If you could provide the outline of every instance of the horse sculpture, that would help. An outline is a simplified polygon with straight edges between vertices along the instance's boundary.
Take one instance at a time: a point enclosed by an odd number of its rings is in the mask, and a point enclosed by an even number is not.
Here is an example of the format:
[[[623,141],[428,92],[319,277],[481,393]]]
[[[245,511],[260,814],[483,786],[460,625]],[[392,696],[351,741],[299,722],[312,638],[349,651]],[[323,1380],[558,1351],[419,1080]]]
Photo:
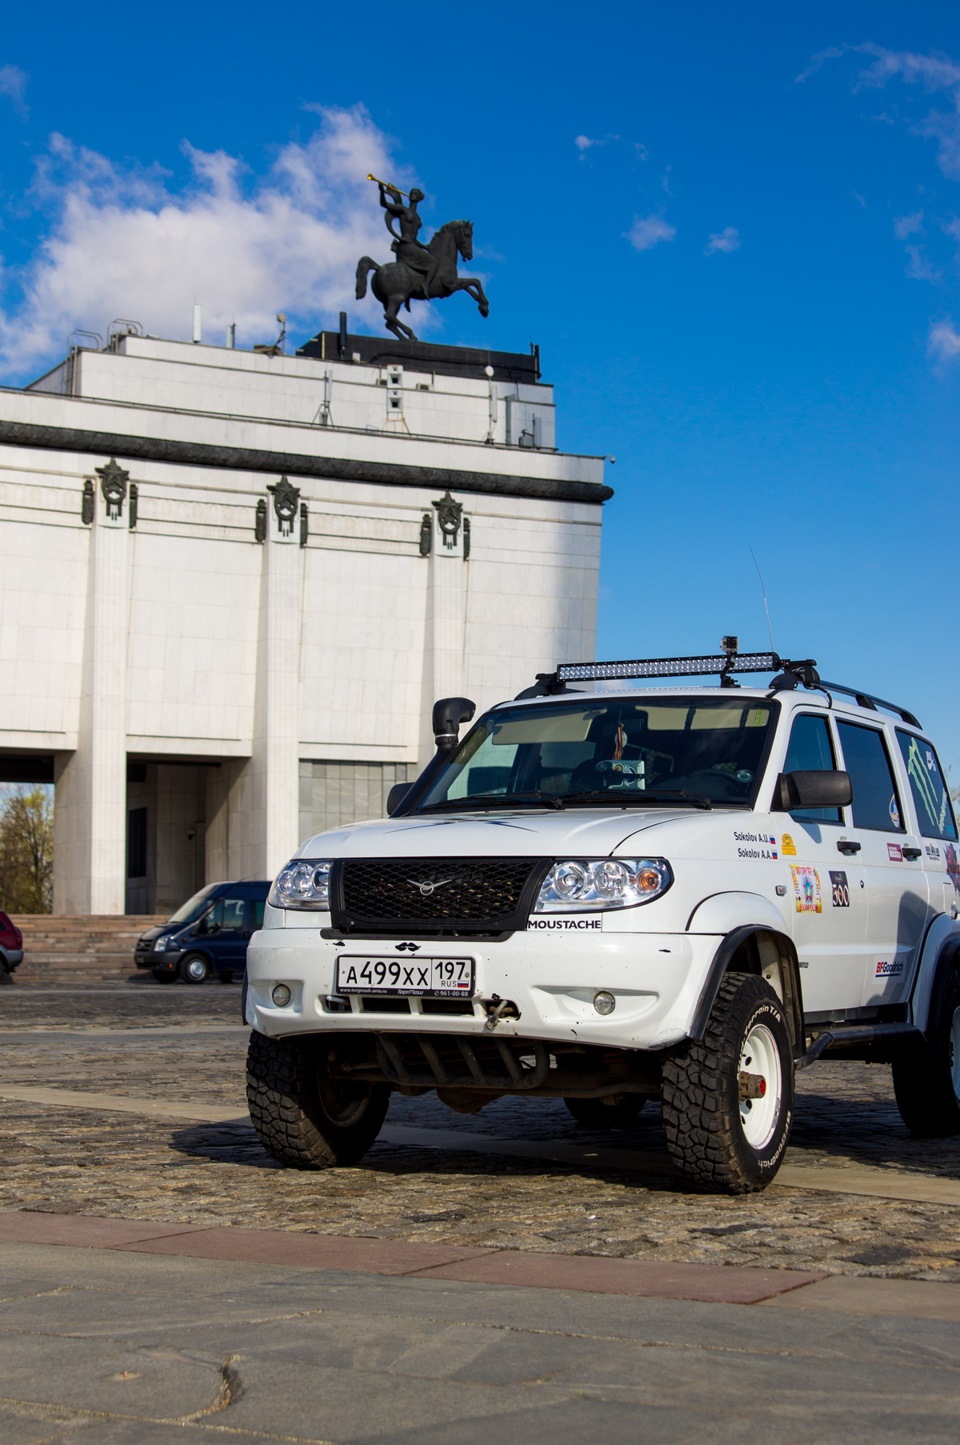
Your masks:
[[[361,300],[365,295],[369,273],[374,272],[370,290],[384,307],[385,326],[400,339],[418,340],[413,330],[399,320],[399,309],[405,304],[409,310],[411,300],[428,300],[445,298],[464,289],[477,303],[481,316],[489,315],[489,303],[480,280],[472,277],[460,277],[457,270],[458,258],[468,262],[473,256],[473,226],[471,221],[457,220],[447,223],[438,229],[426,248],[434,258],[435,266],[430,279],[429,296],[424,290],[426,278],[400,260],[382,265],[365,255],[358,263],[356,277],[356,297]]]

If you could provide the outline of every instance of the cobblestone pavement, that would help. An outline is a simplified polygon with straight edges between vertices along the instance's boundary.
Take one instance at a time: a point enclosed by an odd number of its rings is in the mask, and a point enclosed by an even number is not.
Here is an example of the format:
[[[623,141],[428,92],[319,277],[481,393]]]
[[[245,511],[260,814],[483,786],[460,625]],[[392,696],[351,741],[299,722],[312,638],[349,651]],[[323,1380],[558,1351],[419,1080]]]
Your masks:
[[[559,1102],[502,1100],[474,1116],[457,1116],[431,1096],[392,1101],[388,1122],[489,1140],[574,1142],[637,1152],[639,1170],[560,1164],[513,1156],[408,1146],[381,1139],[359,1166],[314,1174],[281,1169],[263,1152],[246,1123],[204,1124],[48,1104],[0,1104],[0,1206],[210,1225],[217,1223],[573,1254],[824,1270],[833,1273],[960,1282],[960,1211],[954,1206],[819,1190],[811,1164],[845,1168],[867,1165],[913,1181],[960,1178],[960,1140],[912,1141],[898,1118],[887,1067],[828,1062],[801,1074],[790,1158],[811,1175],[809,1189],[775,1184],[760,1196],[737,1198],[691,1194],[673,1173],[664,1149],[658,1110],[650,1105],[632,1129],[587,1135]],[[49,1087],[225,1107],[245,1116],[243,1082],[246,1033],[239,1025],[238,987],[164,988],[139,980],[127,984],[4,989],[0,996],[0,1085]]]

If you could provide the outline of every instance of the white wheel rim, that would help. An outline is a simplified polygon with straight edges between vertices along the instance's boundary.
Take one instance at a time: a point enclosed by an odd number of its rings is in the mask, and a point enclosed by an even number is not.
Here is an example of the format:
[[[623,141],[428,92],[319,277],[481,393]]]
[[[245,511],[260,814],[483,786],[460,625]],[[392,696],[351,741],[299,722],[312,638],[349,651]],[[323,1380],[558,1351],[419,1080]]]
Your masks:
[[[741,1124],[746,1142],[758,1153],[767,1146],[774,1135],[780,1114],[782,1091],[782,1070],[780,1056],[774,1036],[766,1025],[758,1024],[753,1027],[745,1038],[741,1051],[739,1066],[740,1073],[762,1077],[766,1086],[762,1097],[741,1098],[739,1104]]]
[[[960,1102],[960,1007],[954,1009],[948,1041],[948,1046],[951,1080],[955,1098]]]

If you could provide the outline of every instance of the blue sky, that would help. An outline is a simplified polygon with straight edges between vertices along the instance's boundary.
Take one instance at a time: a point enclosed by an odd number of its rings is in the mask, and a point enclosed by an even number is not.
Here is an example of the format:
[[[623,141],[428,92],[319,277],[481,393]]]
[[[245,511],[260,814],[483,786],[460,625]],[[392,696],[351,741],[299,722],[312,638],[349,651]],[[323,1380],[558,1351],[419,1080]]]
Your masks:
[[[618,495],[606,510],[598,652],[604,656],[661,655],[714,648],[722,632],[737,632],[745,649],[769,645],[755,554],[766,585],[775,644],[783,655],[818,657],[824,675],[904,701],[931,727],[960,782],[954,571],[957,464],[960,453],[960,7],[945,3],[667,4],[414,7],[369,3],[345,15],[317,5],[191,4],[54,4],[0,21],[0,382],[18,386],[63,354],[70,332],[131,316],[155,334],[188,337],[196,299],[212,341],[235,319],[239,345],[275,339],[274,313],[285,310],[297,344],[348,309],[354,329],[379,332],[378,312],[351,299],[356,257],[385,252],[385,235],[367,169],[424,189],[427,226],[468,215],[492,311],[484,321],[465,296],[414,312],[425,339],[517,351],[540,343],[545,377],[556,385],[562,448],[617,457],[607,474]]]

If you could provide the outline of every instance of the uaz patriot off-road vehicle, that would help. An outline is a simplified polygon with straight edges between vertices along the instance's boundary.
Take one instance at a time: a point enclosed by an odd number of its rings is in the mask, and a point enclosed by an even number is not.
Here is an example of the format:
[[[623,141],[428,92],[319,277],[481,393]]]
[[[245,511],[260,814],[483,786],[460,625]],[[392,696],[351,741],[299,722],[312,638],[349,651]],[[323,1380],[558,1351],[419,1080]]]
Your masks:
[[[737,654],[735,638],[715,657],[563,665],[514,700],[492,708],[458,741],[475,708],[467,699],[446,699],[433,710],[438,753],[415,783],[393,789],[387,819],[337,829],[309,839],[272,885],[264,922],[249,947],[244,1016],[252,1027],[247,1090],[252,1120],[265,1147],[285,1164],[309,1169],[356,1161],[377,1137],[392,1089],[411,1096],[432,1090],[453,1109],[469,1112],[502,1095],[563,1098],[577,1119],[597,1125],[635,1118],[646,1099],[659,1097],[669,1152],[680,1171],[699,1187],[739,1193],[764,1187],[780,1165],[791,1125],[795,1070],[826,1056],[890,1062],[902,1119],[916,1135],[960,1133],[960,865],[955,817],[936,753],[912,713],[862,692],[820,680],[813,661],[785,662],[774,654]],[[738,687],[733,673],[777,673],[764,688]],[[713,674],[721,686],[662,685],[666,679]]]

